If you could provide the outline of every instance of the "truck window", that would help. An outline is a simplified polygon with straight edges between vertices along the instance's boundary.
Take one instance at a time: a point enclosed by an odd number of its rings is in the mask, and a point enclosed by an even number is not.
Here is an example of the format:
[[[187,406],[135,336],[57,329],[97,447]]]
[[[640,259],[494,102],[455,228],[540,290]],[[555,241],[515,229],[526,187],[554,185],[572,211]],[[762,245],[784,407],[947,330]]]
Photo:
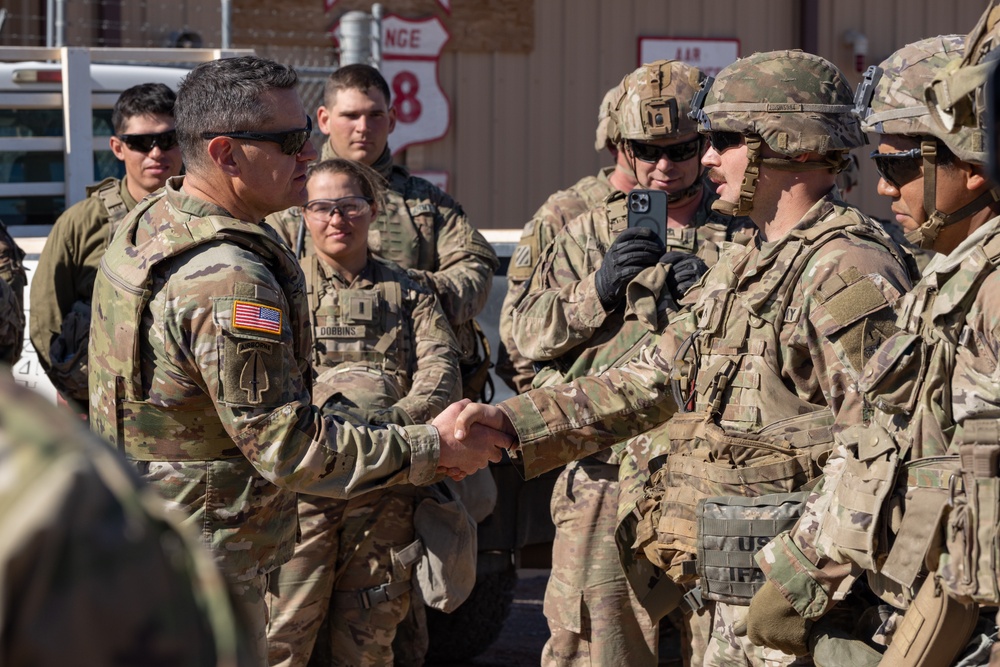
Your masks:
[[[0,151],[0,182],[13,183],[61,182],[64,178],[64,154],[60,151]],[[61,109],[0,109],[0,137],[63,137],[63,115]],[[64,195],[49,195],[45,196],[0,197],[0,217],[8,226],[23,225],[51,225],[66,207]],[[93,131],[96,143],[103,144],[104,149],[93,151],[95,182],[110,176],[121,178],[124,174],[124,167],[113,155],[107,145],[107,137],[112,136],[111,109],[95,109],[93,116]]]

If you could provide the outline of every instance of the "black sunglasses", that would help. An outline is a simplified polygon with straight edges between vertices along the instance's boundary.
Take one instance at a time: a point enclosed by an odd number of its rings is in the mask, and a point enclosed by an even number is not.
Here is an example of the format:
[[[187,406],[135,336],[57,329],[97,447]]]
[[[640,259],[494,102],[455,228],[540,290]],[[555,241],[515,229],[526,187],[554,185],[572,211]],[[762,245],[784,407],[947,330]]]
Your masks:
[[[633,140],[630,141],[631,150],[636,159],[648,163],[657,163],[663,156],[672,162],[680,162],[692,159],[700,153],[700,137],[688,142],[666,146],[658,146]]]
[[[921,163],[918,159],[922,157],[922,148],[915,148],[907,151],[888,153],[880,153],[876,150],[871,153],[870,157],[874,161],[877,172],[887,183],[898,189],[921,175]]]
[[[155,147],[159,147],[163,151],[167,151],[178,145],[176,130],[169,130],[164,132],[152,134],[125,134],[117,135],[120,140],[131,150],[147,154]]]
[[[257,141],[265,141],[279,144],[282,153],[291,156],[298,155],[309,139],[312,131],[311,118],[307,116],[307,122],[305,128],[269,133],[245,131],[223,132],[205,132],[201,134],[202,139],[210,140],[219,137]]]
[[[711,131],[707,133],[708,142],[717,153],[721,153],[731,148],[741,145],[745,140],[745,136],[737,132],[715,131]]]

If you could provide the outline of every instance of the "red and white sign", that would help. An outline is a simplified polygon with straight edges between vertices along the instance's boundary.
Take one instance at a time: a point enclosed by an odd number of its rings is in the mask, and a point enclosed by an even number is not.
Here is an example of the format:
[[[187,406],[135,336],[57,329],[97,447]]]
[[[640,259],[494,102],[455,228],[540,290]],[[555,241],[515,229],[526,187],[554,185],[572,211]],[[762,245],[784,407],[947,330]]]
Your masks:
[[[639,37],[638,65],[662,59],[669,60],[678,60],[700,69],[708,76],[716,76],[721,69],[736,61],[739,57],[740,44],[738,39],[691,39]]]
[[[439,19],[410,20],[394,15],[387,15],[382,22],[382,60],[381,73],[389,84],[397,117],[396,126],[388,141],[395,155],[410,145],[438,140],[447,133],[450,123],[450,103],[440,85],[438,77],[438,63],[443,47],[451,37]]]

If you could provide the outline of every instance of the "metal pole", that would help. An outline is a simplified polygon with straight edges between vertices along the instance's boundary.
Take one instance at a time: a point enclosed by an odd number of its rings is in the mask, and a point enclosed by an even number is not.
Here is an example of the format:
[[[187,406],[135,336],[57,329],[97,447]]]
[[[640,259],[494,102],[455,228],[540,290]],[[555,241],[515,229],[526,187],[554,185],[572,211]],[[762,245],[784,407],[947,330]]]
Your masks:
[[[232,4],[231,0],[221,0],[221,48],[228,49],[231,47],[231,32]]]
[[[339,66],[343,67],[351,64],[368,64],[371,59],[371,30],[372,17],[367,13],[355,10],[344,13],[337,30],[337,35],[340,45],[340,51]]]
[[[377,69],[381,69],[382,59],[382,37],[381,33],[382,19],[384,14],[382,3],[375,3],[372,7],[372,15],[373,19],[371,33],[371,65]]]
[[[56,0],[55,29],[54,34],[55,42],[54,47],[61,48],[65,46],[65,4],[66,0]]]
[[[54,44],[54,0],[46,0],[46,46],[49,48],[53,48]]]

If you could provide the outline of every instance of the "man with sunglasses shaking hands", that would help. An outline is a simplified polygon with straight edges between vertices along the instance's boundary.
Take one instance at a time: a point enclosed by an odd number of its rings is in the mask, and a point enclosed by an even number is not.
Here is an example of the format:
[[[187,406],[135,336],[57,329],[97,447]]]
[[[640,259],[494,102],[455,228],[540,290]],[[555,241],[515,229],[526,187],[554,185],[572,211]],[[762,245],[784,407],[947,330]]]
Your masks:
[[[175,114],[187,175],[169,180],[163,190],[145,199],[123,220],[104,257],[95,283],[90,348],[91,427],[117,449],[178,509],[187,513],[216,559],[250,625],[258,664],[267,663],[265,593],[269,573],[291,557],[296,534],[296,492],[346,498],[397,483],[427,484],[443,469],[460,478],[498,460],[505,441],[485,431],[473,447],[456,447],[450,423],[463,403],[454,404],[429,425],[380,428],[352,426],[333,416],[324,416],[311,402],[312,333],[303,274],[291,251],[263,221],[268,214],[306,202],[306,169],[317,153],[309,142],[310,124],[295,88],[298,78],[293,69],[269,60],[248,56],[199,64],[180,84]]]
[[[108,178],[88,189],[88,197],[68,208],[56,221],[42,251],[31,287],[30,336],[43,368],[62,397],[74,401],[87,413],[87,343],[93,286],[100,261],[117,225],[140,199],[162,187],[168,178],[181,174],[181,152],[177,142],[173,110],[176,94],[162,83],[145,83],[126,89],[113,106],[112,117],[114,134],[109,140],[112,152],[125,166],[125,178]]]

